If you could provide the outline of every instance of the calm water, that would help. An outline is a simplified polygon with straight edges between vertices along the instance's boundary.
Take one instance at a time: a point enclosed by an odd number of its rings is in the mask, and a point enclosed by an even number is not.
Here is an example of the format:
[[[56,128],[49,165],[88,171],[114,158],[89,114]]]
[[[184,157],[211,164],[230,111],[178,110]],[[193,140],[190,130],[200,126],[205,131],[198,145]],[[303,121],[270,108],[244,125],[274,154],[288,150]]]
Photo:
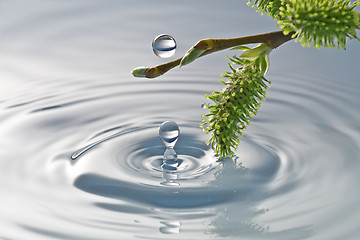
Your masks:
[[[306,49],[291,41],[271,54],[271,68],[267,76],[273,82],[267,100],[242,138],[237,158],[219,163],[210,148],[204,143],[208,138],[199,127],[205,95],[214,89],[220,90],[219,76],[227,69],[226,56],[235,52],[225,51],[202,58],[191,64],[154,80],[134,79],[130,72],[135,67],[162,63],[169,59],[158,58],[153,52],[151,43],[158,34],[168,34],[176,39],[177,47],[175,55],[170,60],[181,56],[193,44],[204,37],[225,38],[266,32],[275,30],[275,23],[267,17],[258,14],[241,0],[220,1],[145,1],[131,0],[115,1],[1,0],[0,8],[0,240],[53,239],[287,239],[306,239],[317,240],[360,239],[360,193],[358,185],[360,178],[360,122],[360,84],[358,72],[360,44],[350,40],[347,51]],[[181,133],[175,147],[179,163],[177,171],[164,171],[161,166],[165,147],[158,135],[160,124],[167,120],[176,121]]]

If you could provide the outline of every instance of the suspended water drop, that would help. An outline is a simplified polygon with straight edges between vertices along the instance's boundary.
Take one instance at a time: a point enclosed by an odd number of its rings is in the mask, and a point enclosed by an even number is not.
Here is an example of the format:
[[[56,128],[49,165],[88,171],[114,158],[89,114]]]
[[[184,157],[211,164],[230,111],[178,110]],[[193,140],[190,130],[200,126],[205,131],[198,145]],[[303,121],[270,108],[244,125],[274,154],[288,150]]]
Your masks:
[[[176,43],[174,38],[169,35],[163,34],[162,34],[158,36],[153,40],[152,45],[153,50],[156,55],[162,58],[168,58],[174,55],[175,53],[176,47]]]
[[[161,139],[166,147],[166,150],[163,157],[163,163],[162,167],[167,170],[176,170],[179,164],[178,158],[177,154],[174,149],[173,149],[178,139],[180,132],[178,125],[173,121],[166,121],[161,124],[161,125],[159,129],[159,135]]]

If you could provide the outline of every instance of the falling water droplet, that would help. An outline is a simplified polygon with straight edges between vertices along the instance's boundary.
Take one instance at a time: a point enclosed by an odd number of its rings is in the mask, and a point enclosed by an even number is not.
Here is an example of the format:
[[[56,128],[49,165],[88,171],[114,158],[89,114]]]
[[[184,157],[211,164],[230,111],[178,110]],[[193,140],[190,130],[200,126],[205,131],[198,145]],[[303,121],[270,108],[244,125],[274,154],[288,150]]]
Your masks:
[[[177,168],[179,164],[177,153],[175,152],[174,147],[178,139],[180,132],[178,125],[173,121],[166,121],[161,124],[161,125],[159,129],[159,135],[161,139],[166,147],[166,150],[163,157],[163,163],[162,167],[166,170],[177,170]]]
[[[162,34],[158,36],[153,40],[152,45],[153,50],[156,55],[162,58],[168,58],[174,55],[175,53],[176,47],[176,43],[174,38],[169,35],[163,34]]]

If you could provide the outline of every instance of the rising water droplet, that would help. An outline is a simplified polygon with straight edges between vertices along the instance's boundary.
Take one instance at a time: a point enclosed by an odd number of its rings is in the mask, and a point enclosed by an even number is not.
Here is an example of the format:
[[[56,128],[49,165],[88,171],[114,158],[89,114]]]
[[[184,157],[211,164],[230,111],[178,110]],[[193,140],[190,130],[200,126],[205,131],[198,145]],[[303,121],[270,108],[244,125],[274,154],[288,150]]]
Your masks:
[[[161,124],[161,125],[159,129],[159,135],[161,139],[166,147],[166,150],[163,157],[163,163],[162,167],[166,170],[177,170],[177,168],[179,164],[177,153],[175,152],[174,147],[178,139],[180,132],[178,125],[173,121],[166,121]]]
[[[153,40],[152,45],[153,50],[156,55],[162,58],[168,58],[174,55],[175,53],[176,47],[176,43],[174,38],[169,35],[163,34],[158,36]]]
[[[180,132],[178,125],[173,121],[166,121],[162,123],[159,129],[159,135],[164,144],[167,148],[173,148],[175,145],[178,139]]]

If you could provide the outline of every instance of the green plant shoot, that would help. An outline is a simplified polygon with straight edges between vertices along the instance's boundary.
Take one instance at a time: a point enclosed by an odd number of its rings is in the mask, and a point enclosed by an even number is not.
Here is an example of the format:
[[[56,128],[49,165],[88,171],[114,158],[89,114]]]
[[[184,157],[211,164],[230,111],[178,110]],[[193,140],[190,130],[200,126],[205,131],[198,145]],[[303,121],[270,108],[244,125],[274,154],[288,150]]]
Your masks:
[[[221,81],[225,86],[224,90],[220,92],[213,91],[210,95],[205,96],[215,103],[205,106],[209,109],[209,113],[203,116],[202,128],[208,133],[213,134],[208,142],[219,157],[220,159],[234,155],[239,143],[239,136],[241,135],[257,112],[261,104],[265,99],[266,95],[266,91],[269,87],[270,81],[266,80],[264,76],[269,67],[269,54],[272,49],[267,45],[263,43],[252,49],[242,46],[237,47],[233,49],[245,50],[243,54],[239,57],[230,58],[231,62],[237,66],[236,68],[229,64],[230,70],[222,76],[228,79],[228,82]]]

